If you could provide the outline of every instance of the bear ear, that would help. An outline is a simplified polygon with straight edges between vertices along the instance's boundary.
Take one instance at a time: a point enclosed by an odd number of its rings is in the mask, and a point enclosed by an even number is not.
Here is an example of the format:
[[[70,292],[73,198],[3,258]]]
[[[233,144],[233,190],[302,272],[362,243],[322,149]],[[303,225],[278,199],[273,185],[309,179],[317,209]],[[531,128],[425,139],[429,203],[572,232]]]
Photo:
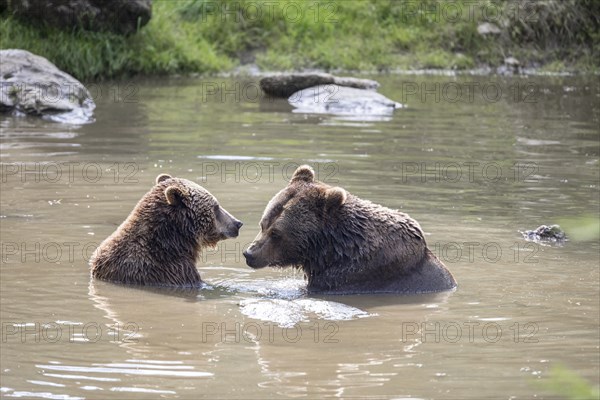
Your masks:
[[[165,197],[169,205],[178,205],[182,203],[182,199],[184,198],[184,194],[182,190],[178,187],[173,185],[168,187],[167,187],[164,192]]]
[[[309,183],[314,181],[315,176],[313,168],[307,165],[303,165],[299,167],[298,167],[294,173],[291,179],[290,183],[301,181],[303,181]]]
[[[159,175],[158,175],[155,181],[155,184],[158,184],[168,179],[173,178],[170,175],[166,174],[161,174]]]
[[[337,209],[345,203],[347,198],[347,192],[343,188],[339,187],[333,187],[326,190],[325,195],[325,203],[326,211],[330,212]]]

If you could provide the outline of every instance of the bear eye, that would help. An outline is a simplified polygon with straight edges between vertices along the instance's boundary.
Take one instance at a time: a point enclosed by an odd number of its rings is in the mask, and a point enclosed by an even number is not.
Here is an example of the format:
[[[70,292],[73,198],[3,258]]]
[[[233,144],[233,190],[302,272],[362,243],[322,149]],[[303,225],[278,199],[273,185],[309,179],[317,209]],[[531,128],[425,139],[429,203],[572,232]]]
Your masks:
[[[272,230],[270,233],[271,238],[274,239],[279,239],[280,237],[280,232],[276,230]]]

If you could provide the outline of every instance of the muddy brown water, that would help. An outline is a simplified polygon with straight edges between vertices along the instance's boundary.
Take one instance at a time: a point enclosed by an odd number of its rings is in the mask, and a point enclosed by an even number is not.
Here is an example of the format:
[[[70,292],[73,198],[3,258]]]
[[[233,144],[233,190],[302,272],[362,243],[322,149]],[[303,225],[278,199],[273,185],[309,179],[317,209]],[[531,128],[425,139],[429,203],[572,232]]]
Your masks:
[[[599,85],[596,77],[521,77],[426,75],[370,76],[382,82],[381,93],[408,106],[387,117],[343,117],[294,113],[286,101],[260,99],[254,79],[171,79],[90,85],[97,102],[96,124],[71,126],[34,119],[0,117],[2,177],[1,208],[1,397],[40,397],[52,399],[115,398],[217,398],[236,399],[293,398],[554,398],[543,386],[555,365],[563,365],[593,383],[599,376],[599,241],[571,241],[561,248],[525,242],[518,231],[584,215],[597,215],[599,208]],[[246,268],[241,251],[255,237],[263,208],[300,163],[312,164],[320,179],[368,199],[409,213],[422,224],[430,247],[448,266],[460,285],[456,292],[425,296],[364,296],[306,297],[301,274],[288,270]],[[119,225],[161,172],[191,179],[208,188],[227,210],[245,223],[239,236],[204,254],[198,269],[209,286],[199,292],[144,290],[90,280],[87,259],[97,244]]]

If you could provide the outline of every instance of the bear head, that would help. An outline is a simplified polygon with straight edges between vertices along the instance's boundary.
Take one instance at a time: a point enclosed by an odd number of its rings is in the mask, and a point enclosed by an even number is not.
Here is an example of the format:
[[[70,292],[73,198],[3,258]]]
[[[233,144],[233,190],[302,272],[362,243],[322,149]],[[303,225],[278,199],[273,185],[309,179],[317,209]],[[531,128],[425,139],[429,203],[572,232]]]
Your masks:
[[[244,253],[247,265],[253,268],[262,268],[268,266],[301,266],[306,259],[307,251],[315,247],[316,243],[322,240],[321,235],[328,220],[334,220],[336,215],[346,202],[348,194],[345,190],[339,187],[332,187],[315,180],[314,170],[309,166],[303,165],[296,169],[287,187],[276,194],[266,207],[260,222],[260,231],[255,239]]]
[[[199,241],[198,245],[212,247],[219,241],[230,238],[238,237],[240,227],[244,225],[223,208],[212,194],[201,186],[189,180],[172,177],[166,174],[157,176],[155,189],[152,193],[155,197],[153,204],[156,209],[152,211],[154,215],[165,219],[164,223],[175,223],[184,234],[191,234]]]

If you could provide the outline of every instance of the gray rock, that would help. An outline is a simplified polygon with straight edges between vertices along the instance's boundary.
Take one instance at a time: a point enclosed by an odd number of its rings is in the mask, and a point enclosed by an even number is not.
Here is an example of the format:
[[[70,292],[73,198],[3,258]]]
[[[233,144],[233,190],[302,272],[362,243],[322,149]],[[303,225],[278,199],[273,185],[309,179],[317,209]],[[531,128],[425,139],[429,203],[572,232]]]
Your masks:
[[[513,57],[508,57],[504,59],[503,64],[497,68],[497,73],[504,75],[510,75],[515,74],[520,72],[520,64],[519,60]]]
[[[260,88],[267,94],[276,97],[289,97],[293,94],[304,89],[316,86],[334,84],[341,86],[362,89],[373,90],[379,88],[379,83],[375,81],[366,79],[361,79],[349,77],[339,77],[325,73],[296,73],[294,74],[283,74],[268,76],[260,80]]]
[[[477,30],[479,34],[484,36],[489,35],[497,35],[501,33],[501,31],[499,27],[494,24],[487,22],[485,22],[478,25]]]
[[[402,108],[402,105],[374,91],[369,90],[346,87],[333,84],[326,84],[303,89],[291,95],[288,99],[289,104],[295,107],[295,112],[312,113],[323,113],[339,115],[362,116],[375,115],[391,115],[395,109]]]
[[[520,64],[519,60],[513,57],[508,57],[504,59],[504,64],[510,67],[518,68],[520,65]]]
[[[0,51],[0,112],[10,113],[14,115],[25,114],[38,115],[50,120],[68,123],[82,123],[93,122],[93,112],[95,105],[88,90],[77,80],[68,74],[60,70],[53,64],[46,59],[24,50],[10,49]]]
[[[269,76],[262,78],[259,83],[262,90],[267,94],[276,97],[288,97],[297,92],[306,88],[320,85],[333,84],[334,80],[332,75],[324,73],[313,73],[307,74],[300,73],[296,74],[285,74]]]
[[[562,243],[567,240],[566,234],[559,225],[553,225],[549,226],[545,225],[540,225],[537,229],[533,230],[528,230],[522,233],[525,239],[529,241],[537,242],[541,242]]]
[[[345,87],[349,87],[353,88],[369,90],[376,90],[380,86],[378,82],[373,80],[366,79],[362,79],[351,77],[340,77],[334,76],[334,84]]]
[[[138,28],[148,24],[152,14],[151,0],[11,0],[5,5],[10,13],[28,22],[39,24],[45,24],[69,31],[76,27],[94,31],[108,31],[120,34],[130,34],[136,32]]]

